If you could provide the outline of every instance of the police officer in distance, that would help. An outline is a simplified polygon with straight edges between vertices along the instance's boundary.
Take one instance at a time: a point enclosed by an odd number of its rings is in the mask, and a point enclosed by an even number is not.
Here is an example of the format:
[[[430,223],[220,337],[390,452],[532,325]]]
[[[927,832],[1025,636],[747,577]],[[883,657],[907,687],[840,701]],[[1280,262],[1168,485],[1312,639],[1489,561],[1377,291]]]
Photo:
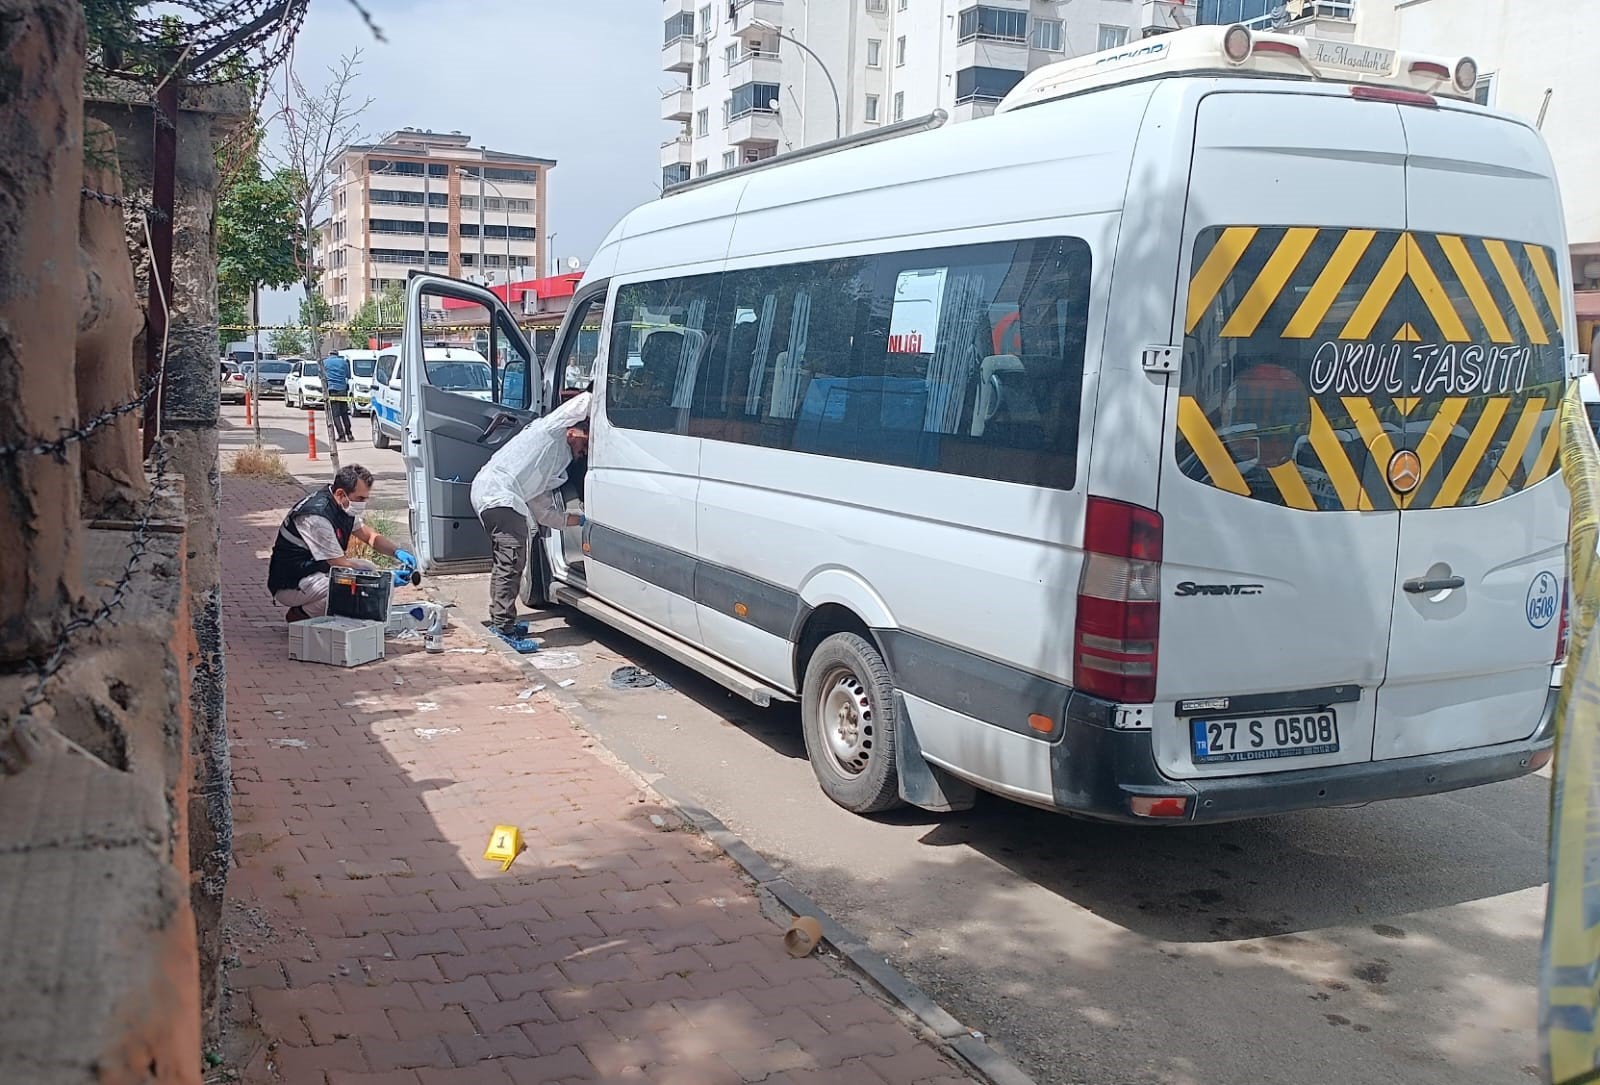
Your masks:
[[[294,622],[327,613],[330,568],[341,567],[374,570],[372,562],[345,556],[352,537],[413,569],[418,565],[416,557],[361,522],[373,480],[372,473],[360,465],[342,466],[331,484],[305,497],[286,515],[275,538],[269,566],[268,587],[278,605],[288,607],[287,621]]]

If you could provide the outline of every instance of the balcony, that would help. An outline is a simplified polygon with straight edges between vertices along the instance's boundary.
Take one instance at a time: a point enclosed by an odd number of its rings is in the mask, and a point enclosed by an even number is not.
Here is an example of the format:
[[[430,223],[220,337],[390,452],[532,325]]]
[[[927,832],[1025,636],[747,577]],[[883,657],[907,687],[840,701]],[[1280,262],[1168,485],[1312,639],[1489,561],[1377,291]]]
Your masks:
[[[772,32],[759,23],[768,23],[778,26],[783,26],[783,5],[781,0],[731,0],[735,35],[746,40],[761,40]]]
[[[1354,39],[1356,0],[1291,0],[1280,6],[1276,15],[1270,13],[1248,21],[1244,24],[1255,31],[1271,31],[1297,34],[1339,41],[1350,41]]]
[[[696,10],[696,0],[664,0],[662,12],[663,19],[679,14],[686,14],[693,15]]]
[[[683,35],[666,42],[663,48],[662,57],[663,70],[671,72],[689,73],[693,70],[696,58],[697,49],[694,37],[687,35]]]
[[[689,136],[681,135],[662,143],[661,148],[661,157],[660,164],[663,169],[674,166],[686,166],[691,162],[692,142]]]
[[[992,100],[984,99],[972,99],[955,105],[951,113],[951,120],[955,122],[962,122],[992,116],[998,103]]]
[[[770,110],[752,110],[730,120],[727,138],[729,144],[738,147],[753,144],[776,144],[782,137],[781,121],[777,113]]]
[[[668,91],[662,98],[662,119],[666,121],[687,122],[693,117],[693,92],[685,86]]]
[[[728,67],[731,87],[754,82],[777,84],[781,82],[782,61],[776,51],[768,49],[759,52],[749,51],[742,54],[736,62]]]

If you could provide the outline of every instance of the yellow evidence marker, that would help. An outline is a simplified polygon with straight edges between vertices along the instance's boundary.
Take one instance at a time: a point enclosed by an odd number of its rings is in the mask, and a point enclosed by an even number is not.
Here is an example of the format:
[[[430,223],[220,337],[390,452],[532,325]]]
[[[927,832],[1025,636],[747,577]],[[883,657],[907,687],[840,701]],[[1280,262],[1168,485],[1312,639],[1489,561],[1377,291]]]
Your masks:
[[[508,870],[515,859],[525,848],[518,826],[497,825],[494,829],[484,855],[484,859],[501,862],[501,871]]]

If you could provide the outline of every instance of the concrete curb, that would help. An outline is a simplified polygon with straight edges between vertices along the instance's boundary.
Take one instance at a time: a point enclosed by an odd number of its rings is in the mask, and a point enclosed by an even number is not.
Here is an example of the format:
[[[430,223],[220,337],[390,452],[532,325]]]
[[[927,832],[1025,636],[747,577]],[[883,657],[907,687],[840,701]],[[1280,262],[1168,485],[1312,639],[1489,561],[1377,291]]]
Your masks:
[[[810,896],[787,880],[769,861],[663,774],[640,752],[626,741],[607,736],[581,704],[555,695],[562,691],[552,688],[545,691],[574,722],[626,766],[641,777],[694,828],[724,851],[761,888],[772,894],[790,913],[817,918],[824,937],[850,964],[948,1046],[949,1050],[992,1085],[1037,1085],[1019,1066],[988,1044],[981,1034],[969,1029],[856,935],[839,923]],[[532,663],[472,623],[459,623],[500,653],[534,674],[543,674]]]

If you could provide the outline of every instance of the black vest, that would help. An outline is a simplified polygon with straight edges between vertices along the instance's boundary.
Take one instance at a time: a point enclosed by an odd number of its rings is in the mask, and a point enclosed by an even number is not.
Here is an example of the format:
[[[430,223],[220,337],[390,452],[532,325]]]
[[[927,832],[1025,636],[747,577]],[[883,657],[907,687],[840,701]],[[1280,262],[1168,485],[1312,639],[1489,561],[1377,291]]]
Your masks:
[[[297,588],[304,577],[317,573],[327,573],[330,568],[329,562],[316,560],[302,539],[293,521],[304,516],[320,516],[330,522],[341,548],[347,548],[355,525],[355,518],[335,501],[330,487],[325,487],[304,498],[291,509],[281,524],[273,546],[269,568],[268,587],[271,593]]]

